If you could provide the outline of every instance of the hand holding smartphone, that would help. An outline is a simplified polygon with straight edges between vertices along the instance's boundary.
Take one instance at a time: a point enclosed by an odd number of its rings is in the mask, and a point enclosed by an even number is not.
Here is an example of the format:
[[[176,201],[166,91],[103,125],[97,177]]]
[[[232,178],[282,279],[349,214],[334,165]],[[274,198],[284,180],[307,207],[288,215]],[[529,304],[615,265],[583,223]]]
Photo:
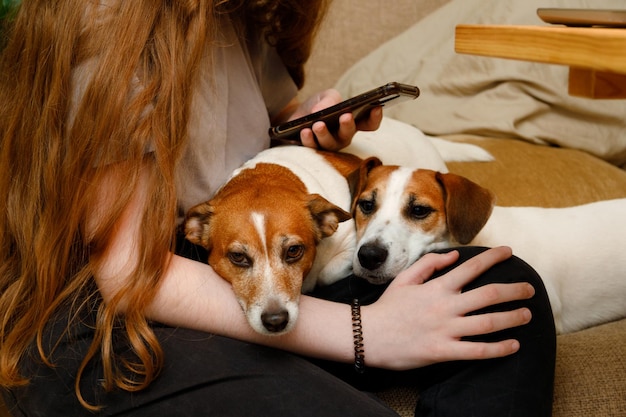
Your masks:
[[[314,123],[321,121],[325,123],[330,132],[336,132],[339,127],[339,117],[345,113],[352,113],[356,122],[367,118],[371,109],[375,107],[385,106],[417,98],[420,93],[419,87],[393,82],[366,92],[330,107],[297,119],[269,128],[269,134],[273,144],[300,144],[300,130],[307,128],[311,128]]]

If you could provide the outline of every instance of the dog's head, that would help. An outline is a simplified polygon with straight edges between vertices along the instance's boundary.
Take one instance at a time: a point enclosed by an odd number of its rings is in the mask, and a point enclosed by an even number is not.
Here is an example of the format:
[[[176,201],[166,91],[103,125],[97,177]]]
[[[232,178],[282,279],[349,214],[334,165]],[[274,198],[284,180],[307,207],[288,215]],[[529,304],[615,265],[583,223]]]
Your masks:
[[[349,219],[351,215],[318,195],[307,193],[305,186],[292,172],[283,167],[272,164],[258,164],[253,168],[243,170],[221,189],[212,200],[198,205],[189,210],[185,223],[186,238],[193,243],[203,246],[209,251],[208,262],[219,275],[230,282],[249,323],[258,332],[264,334],[281,334],[290,331],[298,317],[298,302],[304,278],[310,270],[316,255],[316,246],[320,240],[333,234],[341,222]]]
[[[427,252],[460,244],[467,244],[477,235],[489,218],[494,202],[494,196],[490,191],[458,175],[441,173],[429,170],[415,170],[411,168],[375,164],[363,167],[355,189],[353,211],[357,232],[357,245],[353,265],[354,273],[372,283],[379,284],[388,282]]]

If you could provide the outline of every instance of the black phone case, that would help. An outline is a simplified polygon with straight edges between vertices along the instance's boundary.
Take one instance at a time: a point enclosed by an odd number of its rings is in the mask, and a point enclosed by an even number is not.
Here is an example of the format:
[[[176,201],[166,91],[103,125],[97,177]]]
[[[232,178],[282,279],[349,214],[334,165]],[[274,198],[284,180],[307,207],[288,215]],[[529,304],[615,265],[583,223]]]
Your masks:
[[[335,105],[308,115],[268,129],[270,137],[275,144],[278,142],[300,144],[300,131],[305,128],[310,128],[316,121],[324,121],[331,132],[336,131],[339,126],[339,115],[346,113],[352,113],[356,121],[367,118],[372,108],[414,99],[418,97],[420,93],[419,88],[415,86],[393,82],[358,95]]]

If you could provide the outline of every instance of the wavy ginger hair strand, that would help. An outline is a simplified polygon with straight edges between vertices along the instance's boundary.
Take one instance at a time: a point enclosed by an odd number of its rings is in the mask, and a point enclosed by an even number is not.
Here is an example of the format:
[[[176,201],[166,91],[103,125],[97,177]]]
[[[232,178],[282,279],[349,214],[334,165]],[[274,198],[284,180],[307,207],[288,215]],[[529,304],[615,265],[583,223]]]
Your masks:
[[[153,170],[147,192],[150,197],[142,223],[161,227],[145,227],[138,244],[144,257],[129,275],[126,286],[109,304],[98,303],[98,327],[92,346],[79,372],[97,353],[102,356],[107,390],[116,385],[127,390],[141,389],[156,376],[162,361],[160,348],[142,312],[154,296],[171,241],[175,211],[174,167],[186,135],[189,101],[185,99],[192,87],[194,71],[203,51],[210,13],[206,2],[188,5],[176,1],[170,6],[151,0],[119,1],[108,6],[106,11],[93,5],[84,11],[73,1],[43,1],[23,2],[15,23],[15,33],[7,45],[2,62],[0,101],[3,105],[1,163],[4,169],[0,190],[7,198],[3,202],[0,274],[0,326],[0,376],[3,386],[24,382],[18,371],[18,360],[34,337],[42,358],[47,359],[42,340],[45,325],[61,305],[73,305],[78,309],[92,283],[92,272],[103,254],[116,222],[137,186],[142,159],[149,143],[152,147]],[[88,237],[84,226],[104,180],[109,180],[107,163],[121,160],[122,180],[115,185],[115,197],[99,216],[100,224]],[[98,63],[79,103],[71,103],[72,69],[91,58],[98,54]],[[136,356],[132,363],[119,361],[112,347],[113,328],[121,324]],[[129,301],[123,318],[114,314],[123,294]],[[140,377],[134,382],[127,377],[128,370]],[[76,380],[77,394],[87,407],[78,388],[80,374]],[[135,77],[139,77],[142,89],[137,91]],[[67,122],[74,111],[72,126]]]
[[[83,368],[99,354],[104,369],[106,389],[119,388],[130,391],[145,388],[157,375],[162,364],[162,351],[143,313],[155,295],[171,248],[176,215],[175,165],[186,142],[190,100],[197,68],[207,45],[214,37],[216,11],[245,14],[245,24],[264,34],[275,46],[298,86],[303,86],[303,64],[309,56],[313,35],[326,9],[326,0],[262,0],[257,2],[240,0],[112,0],[103,6],[101,1],[84,0],[80,6],[76,0],[23,0],[0,60],[0,213],[0,364],[0,386],[9,387],[29,383],[19,372],[19,362],[34,340],[41,358],[52,367],[43,339],[46,324],[61,310],[78,320],[80,309],[97,308],[96,334],[76,378],[76,393],[84,407],[96,409],[83,398],[79,385]],[[138,185],[140,169],[150,166],[147,209],[142,214],[142,234],[138,241],[141,258],[126,280],[124,288],[106,305],[93,288],[93,273],[102,259],[116,223]],[[97,56],[97,66],[89,67],[91,79],[74,103],[71,73]],[[136,359],[121,358],[113,349],[113,333],[125,335]],[[106,205],[94,207],[105,183],[111,196]],[[85,230],[92,209],[99,212],[96,230]],[[117,307],[123,300],[126,307],[123,317],[116,313]],[[106,164],[116,162],[115,177]]]
[[[83,399],[78,387],[82,370],[95,355],[102,355],[107,390],[116,386],[129,391],[145,388],[156,376],[162,363],[162,352],[142,312],[154,297],[171,246],[176,212],[174,168],[186,137],[190,93],[196,69],[210,35],[212,8],[209,1],[121,0],[102,7],[95,0],[83,8],[74,0],[24,0],[0,63],[0,131],[2,135],[0,153],[1,218],[0,225],[0,384],[8,387],[28,383],[19,373],[20,358],[35,339],[40,355],[51,366],[42,338],[46,324],[62,306],[71,306],[74,313],[86,305],[97,306],[98,324],[94,340],[76,379],[76,393],[85,407],[95,409]],[[109,304],[101,303],[93,287],[93,272],[103,254],[115,224],[136,189],[143,158],[152,158],[147,194],[149,210],[143,211],[143,233],[138,243],[143,257],[129,275],[124,289]],[[100,210],[98,227],[87,235],[85,225],[104,180],[111,181],[106,164],[119,161],[120,179],[112,184],[116,197]],[[98,62],[78,104],[72,102],[72,70],[98,54]],[[137,360],[121,361],[112,348],[113,328],[121,326]],[[114,314],[122,293],[129,302],[123,317]],[[144,154],[149,144],[153,152]]]

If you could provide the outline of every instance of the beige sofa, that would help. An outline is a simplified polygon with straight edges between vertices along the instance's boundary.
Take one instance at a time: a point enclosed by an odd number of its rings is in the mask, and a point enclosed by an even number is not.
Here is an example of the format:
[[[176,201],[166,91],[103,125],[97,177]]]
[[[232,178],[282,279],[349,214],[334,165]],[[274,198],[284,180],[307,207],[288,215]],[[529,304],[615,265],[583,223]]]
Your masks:
[[[612,198],[626,197],[626,171],[586,151],[563,146],[550,146],[503,133],[498,135],[457,133],[446,132],[445,138],[475,143],[491,152],[496,157],[494,162],[456,162],[447,164],[451,171],[468,177],[494,191],[500,205],[530,205],[559,207]],[[366,84],[351,83],[350,77],[365,73],[369,80],[377,80],[376,75],[372,75],[371,62],[358,62],[380,46],[387,52],[379,55],[388,60],[395,59],[388,42],[426,17],[454,0],[388,0],[381,2],[370,0],[334,0],[328,17],[320,32],[307,72],[308,78],[302,96],[336,84],[346,94],[354,93]],[[571,334],[559,335],[557,357],[553,415],[557,417],[626,416],[626,318]],[[395,389],[378,394],[403,416],[412,415],[417,393],[409,389]],[[398,55],[418,53],[422,44],[432,48],[427,30],[422,39],[414,39],[414,49],[395,51]],[[602,105],[609,111],[624,112],[624,103],[597,103],[580,101],[582,107]],[[386,66],[381,70],[390,76],[388,81],[405,81],[394,76],[402,77],[401,66]],[[428,100],[436,104],[439,98],[427,95],[428,89],[419,99],[428,111]],[[436,22],[453,36],[454,22]],[[622,129],[622,136],[611,139],[626,145],[626,129]],[[560,2],[545,0],[541,4],[561,6]],[[532,1],[518,2],[532,8],[537,5]],[[593,139],[600,144],[605,140],[602,136]],[[430,74],[421,74],[423,78],[430,82]],[[486,8],[481,13],[488,16],[490,8]],[[513,66],[518,61],[510,61]],[[470,4],[465,0],[464,7]],[[613,6],[610,0],[606,5]]]

